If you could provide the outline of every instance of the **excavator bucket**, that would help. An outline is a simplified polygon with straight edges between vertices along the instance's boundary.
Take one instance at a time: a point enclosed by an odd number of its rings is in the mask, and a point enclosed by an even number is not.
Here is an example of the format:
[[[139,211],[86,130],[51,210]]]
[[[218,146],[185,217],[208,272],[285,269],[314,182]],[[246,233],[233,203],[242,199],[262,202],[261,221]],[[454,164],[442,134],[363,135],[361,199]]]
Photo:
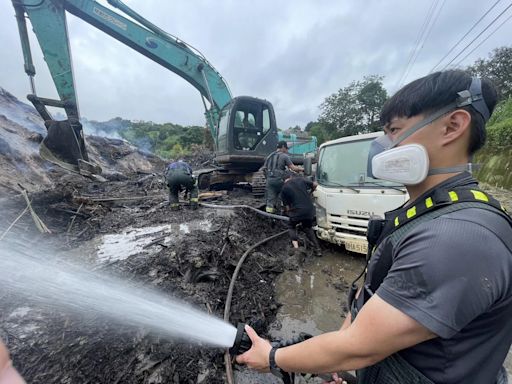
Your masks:
[[[40,146],[40,154],[42,158],[70,171],[76,172],[86,176],[101,175],[101,167],[89,161],[87,153],[81,124],[76,118],[62,121],[48,120],[44,122],[47,129],[47,135],[43,140]]]

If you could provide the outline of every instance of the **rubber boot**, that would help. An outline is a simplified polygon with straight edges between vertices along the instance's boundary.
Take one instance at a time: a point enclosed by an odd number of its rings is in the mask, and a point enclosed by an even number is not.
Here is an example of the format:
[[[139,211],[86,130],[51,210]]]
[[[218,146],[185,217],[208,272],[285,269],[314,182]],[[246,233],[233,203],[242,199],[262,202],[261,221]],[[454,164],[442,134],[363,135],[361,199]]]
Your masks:
[[[170,206],[171,210],[174,211],[178,211],[180,208],[179,204],[175,203],[171,203]]]

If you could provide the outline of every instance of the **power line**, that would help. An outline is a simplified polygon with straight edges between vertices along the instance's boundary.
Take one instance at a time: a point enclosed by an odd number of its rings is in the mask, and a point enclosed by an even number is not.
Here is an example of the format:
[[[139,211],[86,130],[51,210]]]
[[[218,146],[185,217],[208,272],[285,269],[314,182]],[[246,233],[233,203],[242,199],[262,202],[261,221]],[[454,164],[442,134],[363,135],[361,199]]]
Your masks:
[[[472,50],[459,61],[454,65],[457,67],[468,57],[486,41],[496,32],[508,21],[512,18],[512,14],[506,19],[495,29],[483,40]]]
[[[402,81],[402,84],[406,80],[416,61],[425,43],[429,37],[432,30],[444,6],[446,0],[442,0],[441,4],[437,10],[437,12],[433,18],[431,23],[425,34],[425,36],[421,45],[414,58],[408,71],[404,77]]]
[[[497,0],[472,26],[451,48],[439,61],[431,70],[429,73],[430,73],[434,72],[435,68],[443,61],[468,35],[468,34],[472,32],[474,28],[478,25],[501,0]]]
[[[446,69],[446,68],[471,46],[481,35],[495,23],[508,9],[512,7],[512,1],[505,9],[488,24],[473,40],[469,43],[453,58],[442,68],[442,70]]]
[[[439,0],[433,0],[430,6],[425,19],[419,31],[414,43],[414,47],[411,51],[406,65],[400,77],[395,86],[398,87],[402,81],[403,78],[408,69],[412,59],[415,53],[418,48],[421,41],[426,28],[430,21],[433,14],[433,11],[437,5]]]

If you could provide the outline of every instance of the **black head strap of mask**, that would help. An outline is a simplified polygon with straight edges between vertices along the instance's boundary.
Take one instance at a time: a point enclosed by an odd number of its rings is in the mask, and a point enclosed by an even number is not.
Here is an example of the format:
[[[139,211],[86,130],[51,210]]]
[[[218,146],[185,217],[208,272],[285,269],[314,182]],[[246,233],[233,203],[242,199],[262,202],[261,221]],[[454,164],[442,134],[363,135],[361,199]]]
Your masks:
[[[457,106],[471,105],[483,118],[485,123],[489,120],[490,116],[490,112],[483,96],[481,83],[481,79],[477,77],[473,77],[469,90],[469,95],[467,89],[466,91],[458,92],[461,98],[465,99],[465,103]]]

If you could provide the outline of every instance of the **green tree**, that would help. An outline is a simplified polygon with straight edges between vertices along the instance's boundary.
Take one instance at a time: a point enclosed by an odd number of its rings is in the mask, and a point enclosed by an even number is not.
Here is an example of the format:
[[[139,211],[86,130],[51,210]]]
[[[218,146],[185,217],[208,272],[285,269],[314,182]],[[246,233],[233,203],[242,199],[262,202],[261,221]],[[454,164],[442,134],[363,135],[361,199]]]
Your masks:
[[[119,132],[122,137],[134,145],[146,151],[155,153],[165,158],[183,156],[189,151],[192,146],[204,145],[204,128],[195,126],[184,127],[180,125],[171,123],[158,124],[151,122],[140,121],[131,123],[130,127]]]
[[[176,143],[173,147],[170,152],[172,158],[178,158],[183,156],[187,154],[187,151],[178,143]]]
[[[468,67],[467,70],[472,74],[489,78],[498,89],[499,95],[501,99],[506,99],[512,96],[512,47],[501,47],[496,49],[490,54],[488,59],[478,59],[473,65]]]
[[[512,146],[512,97],[499,103],[495,109],[487,125],[486,132],[487,130],[487,136],[488,146],[498,148]]]
[[[188,148],[194,144],[203,144],[203,128],[196,126],[189,127],[185,128],[179,138],[179,142],[184,148]]]
[[[307,123],[304,130],[306,131],[304,132],[310,132],[313,127],[317,122],[311,121]]]
[[[311,136],[316,136],[319,145],[326,141],[331,140],[337,138],[337,131],[333,125],[327,125],[321,122],[312,122],[309,128],[309,132]]]
[[[387,93],[382,84],[383,77],[375,75],[364,77],[362,81],[354,81],[344,88],[339,89],[338,92],[328,96],[320,106],[321,111],[319,119],[323,126],[323,129],[327,132],[334,132],[330,138],[342,137],[362,133],[372,132],[379,129],[379,116],[380,110],[387,98]]]
[[[214,148],[214,139],[208,126],[207,125],[204,129],[203,127],[203,142],[206,148],[213,150]]]

